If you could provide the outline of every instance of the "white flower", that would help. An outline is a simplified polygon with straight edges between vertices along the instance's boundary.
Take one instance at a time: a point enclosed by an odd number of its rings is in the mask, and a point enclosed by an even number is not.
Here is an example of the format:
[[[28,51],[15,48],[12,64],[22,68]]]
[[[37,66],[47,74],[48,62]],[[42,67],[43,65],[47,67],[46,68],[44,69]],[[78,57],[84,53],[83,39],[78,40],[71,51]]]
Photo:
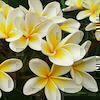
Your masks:
[[[67,68],[70,68],[70,73],[74,81],[78,84],[82,86],[88,90],[92,92],[97,92],[98,91],[98,87],[96,81],[94,79],[88,72],[93,72],[97,70],[98,68],[99,67],[95,67],[99,64],[100,64],[100,57],[98,56],[94,56],[90,57],[87,58],[83,59],[82,59],[76,62],[71,66],[68,67],[67,65]],[[86,52],[87,53],[91,44],[91,42],[90,41],[86,41],[83,45],[82,43],[82,48],[84,48]]]
[[[100,10],[100,0],[84,0],[83,5],[84,8],[87,8],[84,10],[79,12],[77,16],[78,21],[79,20],[83,19],[87,17],[89,17],[90,21],[95,22],[97,22],[99,20]]]
[[[36,74],[37,76],[28,80],[24,86],[23,91],[24,94],[27,95],[31,95],[36,93],[44,88],[45,88],[45,94],[48,100],[61,100],[61,95],[59,89],[64,92],[69,93],[75,93],[81,90],[82,87],[81,86],[76,84],[72,79],[60,76],[65,74],[70,71],[68,70],[71,68],[58,66],[56,65],[52,65],[51,71],[47,63],[42,60],[35,58],[37,59],[33,59],[29,62],[29,66],[32,72]]]
[[[6,4],[5,3],[2,7],[1,5],[0,12],[0,39],[4,39],[8,42],[14,41],[18,39],[22,36],[22,33],[18,30],[16,28],[14,24],[14,21],[16,17],[23,17],[24,15],[22,11],[18,8],[15,9],[10,6]]]
[[[60,29],[58,25],[57,24],[53,24],[55,25],[52,25],[48,32],[47,37],[46,35],[46,40],[47,41],[43,40],[41,46],[43,54],[47,55],[49,57],[50,61],[57,65],[68,66],[72,65],[74,61],[78,61],[79,60],[83,57],[85,52],[84,48],[81,48],[81,46],[77,44],[80,43],[82,39],[84,34],[83,33],[82,31],[79,31],[75,33],[71,34],[70,34],[67,36],[62,40],[61,41],[62,37],[62,34]]]
[[[20,52],[22,51],[28,46],[33,49],[39,51],[41,50],[41,41],[43,37],[45,37],[48,32],[49,27],[52,25],[52,22],[51,22],[47,20],[44,21],[34,13],[32,12],[28,12],[25,17],[26,18],[16,18],[15,23],[15,25],[17,29],[18,30],[23,34],[18,40],[11,42],[9,46],[10,46],[11,50],[13,50],[15,52]]]
[[[4,61],[4,62],[0,64],[0,98],[2,95],[1,90],[5,92],[9,92],[13,90],[14,86],[14,83],[12,79],[7,73],[9,72],[13,72],[17,71],[22,68],[23,64],[22,64],[21,60],[13,58],[14,59],[9,59]]]
[[[89,72],[93,72],[97,70],[96,65],[97,63],[98,65],[97,60],[99,60],[99,65],[100,63],[100,57],[93,56],[91,57],[90,57],[83,59],[82,60],[77,62],[73,65],[72,66],[71,71],[71,75],[74,80],[77,84],[81,84],[82,86],[88,90],[93,92],[97,92],[98,91],[98,87],[96,82],[93,77],[89,74],[87,73]]]

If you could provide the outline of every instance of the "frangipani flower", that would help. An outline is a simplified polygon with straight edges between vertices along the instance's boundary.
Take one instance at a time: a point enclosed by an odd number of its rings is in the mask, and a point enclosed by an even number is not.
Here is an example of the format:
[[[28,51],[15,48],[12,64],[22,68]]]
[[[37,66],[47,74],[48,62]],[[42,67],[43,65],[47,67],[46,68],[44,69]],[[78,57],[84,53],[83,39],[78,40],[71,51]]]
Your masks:
[[[91,57],[90,57],[83,59],[82,60],[77,62],[73,65],[72,64],[71,71],[71,75],[74,80],[77,84],[81,84],[82,86],[88,90],[93,92],[97,92],[98,91],[98,87],[96,82],[93,77],[89,74],[87,73],[89,72],[93,72],[97,70],[96,65],[96,64],[100,64],[100,57],[93,56]]]
[[[4,7],[2,9],[5,11],[0,12],[0,39],[4,39],[8,42],[14,41],[18,39],[22,36],[22,33],[18,30],[16,28],[14,24],[14,21],[17,16],[19,17],[23,17],[24,16],[21,10],[17,8],[10,11],[6,13],[6,18],[5,15],[3,13],[7,12],[3,9],[7,9],[6,10],[8,9]],[[8,4],[7,6],[9,6]]]
[[[49,27],[52,25],[52,22],[48,21],[49,20],[44,21],[34,13],[30,12],[28,12],[25,17],[26,18],[16,18],[15,24],[18,30],[22,32],[20,33],[23,33],[23,37],[22,35],[21,38],[15,41],[11,42],[9,46],[10,46],[11,50],[12,50],[16,52],[20,52],[22,51],[28,46],[32,49],[40,51],[41,49],[41,41],[43,37],[45,37],[48,32]]]
[[[100,10],[100,0],[84,0],[83,5],[84,8],[86,8],[86,10],[82,11],[79,12],[77,16],[78,21],[79,20],[83,19],[87,17],[89,17],[90,21],[95,22],[97,22],[99,20]]]
[[[86,31],[96,30],[95,35],[96,38],[99,42],[100,40],[100,22],[96,23],[91,23],[86,27]]]
[[[67,68],[70,68],[70,73],[74,81],[78,84],[82,86],[88,90],[92,91],[93,92],[97,92],[98,90],[97,84],[93,77],[89,74],[88,73],[88,72],[92,72],[97,70],[99,68],[95,66],[99,64],[100,64],[100,57],[96,56],[91,56],[93,57],[84,58],[86,59],[81,59],[81,60],[74,63],[73,65],[68,67],[67,65]],[[85,49],[86,53],[87,53],[90,47],[91,43],[90,41],[87,41],[81,46]]]
[[[43,6],[41,2],[39,1],[41,0],[28,0],[29,7],[29,11],[31,11],[36,14],[40,17],[43,17],[45,21],[45,18],[51,20],[49,21],[53,21],[55,23],[61,23],[65,21],[67,20],[63,17],[63,14],[61,10],[59,2],[57,2],[55,1],[48,4],[47,5],[43,10]],[[24,7],[20,6],[20,7],[23,11],[23,12],[27,13],[28,12]]]
[[[67,7],[62,10],[66,12],[76,10],[81,9],[79,10],[83,9],[83,5],[81,4],[83,4],[83,0],[68,0],[64,3],[69,7]]]
[[[0,98],[2,95],[1,90],[5,92],[9,92],[13,90],[14,86],[14,83],[12,79],[7,73],[12,72],[18,71],[18,70],[22,68],[23,65],[21,60],[13,58],[11,59],[5,60],[4,62],[0,64]]]
[[[69,68],[65,67],[58,66],[56,65],[52,65],[51,71],[47,63],[42,60],[35,58],[37,59],[33,59],[29,62],[29,66],[31,70],[31,71],[37,75],[37,77],[32,78],[28,80],[24,86],[23,91],[24,94],[27,95],[31,95],[36,93],[44,88],[45,88],[45,94],[48,100],[61,100],[61,95],[59,89],[64,92],[69,93],[75,93],[81,90],[82,87],[81,86],[76,84],[72,79],[60,76],[66,74],[69,70]]]
[[[72,65],[74,61],[76,61],[80,59],[84,56],[85,50],[79,45],[78,44],[82,39],[84,34],[82,34],[84,33],[80,31],[69,35],[62,40],[61,41],[62,35],[61,31],[58,25],[56,24],[54,24],[49,30],[47,35],[46,38],[47,41],[43,40],[41,46],[42,49],[41,50],[43,53],[44,54],[48,56],[51,62],[52,62],[57,65],[68,66]]]

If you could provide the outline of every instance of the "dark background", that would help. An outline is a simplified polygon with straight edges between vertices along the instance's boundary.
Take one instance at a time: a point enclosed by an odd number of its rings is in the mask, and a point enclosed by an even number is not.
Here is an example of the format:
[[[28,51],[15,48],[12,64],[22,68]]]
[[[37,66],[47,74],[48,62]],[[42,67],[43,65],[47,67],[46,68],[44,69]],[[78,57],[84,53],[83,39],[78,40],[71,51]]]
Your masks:
[[[9,74],[14,80],[15,82],[15,88],[12,92],[8,93],[4,93],[3,91],[3,96],[0,100],[31,100],[46,100],[44,92],[42,91],[34,95],[30,96],[24,96],[22,92],[23,86],[27,80],[34,76],[34,74],[30,71],[28,67],[28,63],[30,59],[35,58],[37,57],[46,61],[49,63],[48,57],[44,56],[41,52],[34,51],[27,47],[23,52],[19,53],[15,53],[9,49],[8,44],[4,40],[0,40],[0,62],[4,61],[5,60],[13,57],[16,58],[22,59],[22,60],[24,64],[23,68],[19,71],[18,72]],[[90,73],[96,80],[98,84],[99,88],[99,92],[95,93],[93,93],[83,88],[84,89],[80,92],[73,94],[66,94],[62,93],[62,100],[66,100],[71,99],[69,100],[78,99],[82,99],[80,98],[87,99],[96,99],[94,100],[100,99],[100,72],[93,72],[95,73]],[[81,26],[80,30],[84,31],[84,32],[85,34],[83,41],[82,40],[81,45],[84,41],[89,40],[93,41],[92,42],[92,45],[89,51],[86,56],[86,57],[95,55],[100,56],[100,42],[96,41],[94,34],[95,31],[87,32],[85,32],[84,30],[86,26],[90,23],[88,18],[81,21],[80,20]],[[22,5],[27,8],[28,8],[28,4],[27,0],[2,0],[4,1],[10,5],[14,7],[19,7],[17,6]],[[64,0],[41,0],[44,6],[50,2],[55,1],[61,2],[60,3],[62,8],[66,7],[64,3],[66,1]],[[69,18],[75,18],[77,14],[80,11],[72,11],[74,12],[70,12],[64,13],[64,17]]]

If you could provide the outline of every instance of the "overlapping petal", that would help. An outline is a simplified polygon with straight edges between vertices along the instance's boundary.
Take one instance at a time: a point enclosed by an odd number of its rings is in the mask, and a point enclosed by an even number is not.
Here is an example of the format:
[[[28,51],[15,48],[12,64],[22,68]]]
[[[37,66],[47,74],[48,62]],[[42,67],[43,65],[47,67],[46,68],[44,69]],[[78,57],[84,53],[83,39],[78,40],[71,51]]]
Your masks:
[[[58,49],[56,50],[56,54],[51,56],[49,56],[50,61],[57,65],[65,66],[69,66],[73,64],[73,58],[70,52],[67,50],[63,48]]]
[[[60,66],[53,64],[50,74],[55,77],[55,76],[59,76],[64,75],[68,73],[70,71],[71,67],[61,66]]]
[[[53,80],[59,89],[63,91],[63,92],[70,93],[74,93],[79,92],[82,88],[82,86],[75,83],[72,79],[64,77],[56,77],[58,78],[54,78]]]
[[[29,39],[28,41],[25,37],[21,37],[21,38],[15,41],[11,42],[10,42],[9,46],[12,51],[17,52],[21,52],[22,51],[27,47],[28,43]]]
[[[88,72],[92,72],[97,70],[96,63],[97,65],[99,61],[100,63],[100,57],[99,57],[94,56],[90,57],[83,59],[81,63],[75,66],[75,70],[76,69],[79,71],[86,72],[84,71]]]
[[[61,100],[61,96],[60,92],[55,83],[51,80],[49,80],[49,81],[45,87],[45,94],[48,100]]]
[[[70,33],[74,33],[78,31],[80,27],[80,23],[77,21],[71,18],[70,18],[66,20],[60,27],[62,30]]]
[[[85,54],[85,49],[81,47],[82,46],[75,44],[69,43],[65,45],[64,45],[63,49],[64,48],[70,52],[75,62],[76,61],[77,61],[83,58],[86,53]],[[75,52],[76,51],[78,52]]]

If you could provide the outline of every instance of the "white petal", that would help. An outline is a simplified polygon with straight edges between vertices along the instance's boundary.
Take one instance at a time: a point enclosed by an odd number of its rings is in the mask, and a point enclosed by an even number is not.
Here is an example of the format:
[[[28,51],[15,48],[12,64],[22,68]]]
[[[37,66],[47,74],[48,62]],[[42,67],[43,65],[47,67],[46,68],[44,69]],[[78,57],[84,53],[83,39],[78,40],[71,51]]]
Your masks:
[[[81,84],[82,82],[82,76],[80,72],[74,69],[74,66],[72,66],[71,73],[70,71],[71,76],[73,79],[77,84]]]
[[[25,37],[21,37],[21,38],[15,41],[10,43],[9,46],[12,51],[16,52],[20,52],[24,50],[27,46],[28,45],[28,41]]]
[[[22,37],[23,33],[22,31],[16,29],[12,30],[10,33],[9,31],[8,38],[6,38],[7,43],[8,42],[12,42],[17,40]]]
[[[45,61],[44,61],[40,59],[36,58],[31,60],[30,59],[29,66],[32,72],[39,76],[44,77],[47,75],[48,75],[48,74],[50,71],[50,69],[48,65]]]
[[[96,82],[94,78],[90,75],[88,73],[84,73],[82,79],[83,77],[83,80],[82,85],[88,90],[92,92],[97,92],[98,91],[98,87]]]
[[[80,31],[70,34],[63,39],[59,44],[59,46],[62,46],[68,43],[71,43],[78,44],[82,41],[84,34],[82,31]]]
[[[40,51],[41,49],[41,37],[37,36],[39,35],[34,35],[30,38],[29,43],[29,47],[34,50]]]
[[[42,15],[45,16],[50,19],[58,15],[61,10],[59,2],[54,1],[54,2],[49,3],[44,9]]]
[[[23,65],[21,60],[19,59],[14,58],[6,60],[4,62],[0,64],[0,70],[6,72],[13,72],[17,71],[22,68]]]
[[[51,79],[47,84],[45,88],[45,94],[47,98],[47,100],[61,100],[61,96],[60,92],[55,84]]]
[[[91,41],[88,40],[82,44],[81,47],[85,49],[85,55],[87,53],[91,45]]]
[[[33,29],[33,27],[34,29],[36,25],[40,24],[40,17],[34,13],[29,11],[26,15],[25,20],[25,26],[28,33],[30,33]],[[35,0],[33,0],[33,1],[34,1]]]
[[[78,31],[79,31],[80,24],[77,20],[70,18],[66,20],[60,27],[62,30],[70,33],[74,33]]]
[[[69,51],[72,56],[75,62],[76,61],[77,61],[83,58],[86,53],[84,48],[80,47],[82,46],[75,44],[69,43],[65,45],[62,47]]]
[[[8,92],[12,91],[14,87],[14,83],[11,77],[5,73],[1,71],[0,72],[0,89],[6,92]]]
[[[78,84],[75,83],[72,79],[63,77],[57,77],[53,79],[53,80],[59,89],[63,91],[63,92],[70,93],[74,93],[79,92],[82,88],[82,86]]]
[[[86,26],[85,30],[87,31],[96,30],[96,24],[94,23],[90,23],[90,24]]]
[[[54,52],[51,52],[51,49],[47,42],[44,40],[42,40],[41,45],[41,50],[43,54],[50,56],[55,54],[55,50]]]
[[[41,13],[43,9],[43,8],[42,4],[40,0],[28,0],[28,2],[29,6],[32,11],[33,12],[38,14],[42,14]],[[37,5],[38,5],[38,6],[37,7]]]
[[[43,89],[47,82],[47,80],[43,78],[38,77],[34,77],[34,78],[29,79],[25,84],[23,88],[23,93],[26,95],[30,95],[34,94],[38,92],[42,89]]]
[[[99,64],[100,60],[100,58],[95,56],[91,56],[93,57],[89,57],[82,60],[82,62],[75,67],[77,70],[84,72],[84,71],[88,72],[92,72],[97,70],[97,69],[96,65]]]
[[[70,53],[70,52],[63,48],[56,50],[56,54],[52,56],[49,57],[50,61],[57,65],[64,66],[69,66],[73,64],[73,59],[71,54]]]
[[[58,45],[61,40],[62,36],[60,28],[58,25],[55,24],[51,26],[46,37],[48,43],[51,48],[51,49],[55,49],[57,45]]]
[[[91,22],[96,22],[94,23],[99,22],[99,17],[100,11],[98,11],[96,10],[95,12],[95,13],[91,14],[91,16],[89,18]],[[98,8],[99,10],[100,10],[100,8]],[[97,11],[98,12],[97,14],[96,12]]]
[[[58,76],[65,75],[66,74],[70,71],[71,67],[61,66],[60,66],[53,64],[51,70],[51,72],[50,72],[52,76],[55,76],[53,77]]]
[[[90,16],[91,14],[90,10],[86,10],[84,11],[80,11],[76,17],[78,20],[81,20],[85,18]]]

